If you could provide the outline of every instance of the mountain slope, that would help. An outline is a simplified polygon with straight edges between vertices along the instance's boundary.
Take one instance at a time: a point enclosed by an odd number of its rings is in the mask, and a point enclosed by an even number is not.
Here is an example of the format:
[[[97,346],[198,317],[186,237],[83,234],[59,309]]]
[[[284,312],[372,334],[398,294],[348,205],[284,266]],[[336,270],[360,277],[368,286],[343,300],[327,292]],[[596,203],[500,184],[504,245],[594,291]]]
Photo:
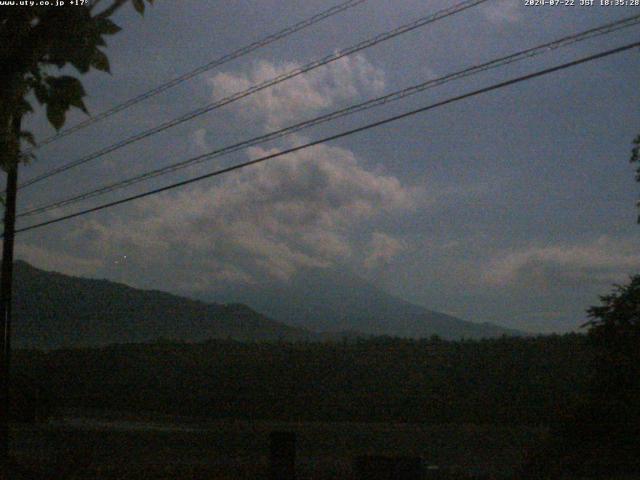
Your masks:
[[[243,305],[238,304],[222,305],[205,303],[157,291],[138,290],[125,285],[103,280],[86,279],[40,270],[23,261],[16,261],[15,265],[13,334],[17,346],[48,348],[71,346],[90,346],[130,342],[148,342],[163,338],[190,341],[199,341],[211,338],[229,338],[241,340],[307,339],[311,334],[303,329],[292,327],[273,321]]]
[[[503,335],[523,335],[521,332],[486,323],[474,323],[416,305],[389,294],[354,275],[344,271],[314,268],[302,270],[287,283],[273,284],[257,289],[241,289],[218,292],[210,297],[221,300],[242,302],[267,315],[289,324],[320,331],[358,331],[366,334],[387,335],[418,338],[431,336],[435,334],[447,339],[496,337]]]

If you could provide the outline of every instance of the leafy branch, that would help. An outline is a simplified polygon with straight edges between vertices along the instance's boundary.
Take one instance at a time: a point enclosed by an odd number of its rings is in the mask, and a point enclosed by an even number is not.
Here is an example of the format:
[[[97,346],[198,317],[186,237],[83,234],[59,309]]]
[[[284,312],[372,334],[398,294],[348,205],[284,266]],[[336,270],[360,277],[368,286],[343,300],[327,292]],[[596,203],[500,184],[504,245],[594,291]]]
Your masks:
[[[6,170],[17,162],[27,161],[32,157],[20,155],[20,141],[36,144],[31,132],[21,130],[15,131],[16,120],[34,111],[30,102],[31,94],[46,110],[47,119],[57,131],[65,124],[67,111],[73,107],[88,114],[84,99],[86,93],[79,78],[58,72],[64,68],[72,65],[81,75],[92,69],[110,73],[110,63],[104,50],[107,36],[117,34],[121,29],[110,17],[130,0],[113,0],[109,2],[97,0],[84,6],[68,9],[41,6],[0,9],[0,86],[0,167]],[[138,13],[144,14],[145,2],[152,4],[154,0],[131,0],[131,4]]]

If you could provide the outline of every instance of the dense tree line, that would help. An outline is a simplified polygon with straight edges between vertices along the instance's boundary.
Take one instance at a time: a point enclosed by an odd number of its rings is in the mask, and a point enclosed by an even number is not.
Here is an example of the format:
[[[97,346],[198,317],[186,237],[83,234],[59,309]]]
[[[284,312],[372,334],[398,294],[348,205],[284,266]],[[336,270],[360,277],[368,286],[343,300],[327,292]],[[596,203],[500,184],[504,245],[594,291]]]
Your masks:
[[[71,409],[98,409],[133,412],[155,412],[189,416],[328,421],[441,422],[520,424],[550,424],[562,411],[569,411],[587,391],[591,360],[585,335],[567,335],[530,338],[507,338],[477,341],[408,340],[383,337],[364,340],[326,343],[245,343],[218,340],[195,344],[164,342],[145,344],[117,345],[99,349],[71,349],[51,351],[19,351],[14,362],[22,384],[37,390],[56,413]]]

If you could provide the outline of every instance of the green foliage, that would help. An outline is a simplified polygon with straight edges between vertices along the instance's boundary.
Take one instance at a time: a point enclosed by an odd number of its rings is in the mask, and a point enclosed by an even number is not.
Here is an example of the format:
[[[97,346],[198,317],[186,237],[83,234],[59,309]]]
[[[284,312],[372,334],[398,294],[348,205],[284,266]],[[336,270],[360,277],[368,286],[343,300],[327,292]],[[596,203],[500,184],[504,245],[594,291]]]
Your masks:
[[[82,75],[92,68],[106,72],[110,71],[109,61],[103,49],[106,45],[105,37],[119,32],[120,28],[109,18],[129,0],[113,0],[107,5],[99,0],[81,6],[62,8],[51,6],[18,6],[0,9],[0,64],[3,69],[0,88],[0,165],[5,169],[17,161],[23,161],[29,158],[19,156],[21,139],[35,144],[32,134],[28,132],[15,132],[16,119],[34,110],[28,100],[32,92],[40,104],[45,107],[48,120],[57,131],[64,125],[67,112],[72,106],[88,113],[83,100],[85,92],[79,79],[54,72],[72,65]],[[144,0],[133,0],[133,7],[141,14],[144,10]]]

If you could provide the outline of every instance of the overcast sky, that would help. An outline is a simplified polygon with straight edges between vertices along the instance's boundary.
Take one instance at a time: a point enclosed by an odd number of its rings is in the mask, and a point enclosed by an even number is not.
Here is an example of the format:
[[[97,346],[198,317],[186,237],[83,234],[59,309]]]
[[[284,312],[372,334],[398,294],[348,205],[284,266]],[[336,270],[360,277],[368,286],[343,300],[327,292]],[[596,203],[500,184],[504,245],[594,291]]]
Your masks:
[[[404,299],[472,321],[490,321],[533,331],[567,331],[584,322],[584,310],[617,283],[640,271],[639,228],[635,222],[638,190],[629,161],[631,141],[640,130],[639,52],[635,50],[467,100],[188,187],[20,235],[16,254],[37,266],[78,275],[107,278],[138,286],[201,296],[226,284],[285,282],[301,267],[347,268]],[[522,0],[491,1],[371,48],[200,117],[19,192],[19,211],[280,128],[333,110],[616,19],[640,13],[638,7],[527,7]],[[112,76],[95,72],[84,77],[90,111],[95,113],[331,6],[340,0],[241,0],[230,2],[199,0],[160,0],[141,18],[128,8],[117,15],[123,31],[109,40]],[[451,1],[369,0],[363,4],[290,37],[199,76],[162,95],[37,151],[38,161],[21,170],[22,180],[252,85],[455,3]],[[84,203],[89,206],[296,145],[535,70],[637,40],[640,27],[633,28],[439,87],[383,107],[221,158]],[[39,112],[27,122],[40,139],[53,133]],[[20,222],[20,226],[76,210],[77,206]],[[70,114],[69,125],[84,117]]]

